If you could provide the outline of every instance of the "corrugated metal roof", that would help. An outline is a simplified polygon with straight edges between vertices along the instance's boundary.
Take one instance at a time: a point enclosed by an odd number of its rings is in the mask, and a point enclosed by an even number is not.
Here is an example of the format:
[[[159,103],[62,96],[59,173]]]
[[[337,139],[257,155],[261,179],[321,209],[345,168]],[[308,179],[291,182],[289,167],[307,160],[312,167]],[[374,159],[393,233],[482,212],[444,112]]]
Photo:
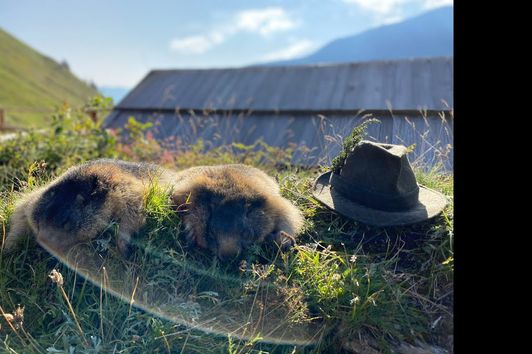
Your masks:
[[[453,58],[422,58],[408,60],[382,61],[322,65],[255,67],[228,69],[160,70],[151,71],[118,105],[117,109],[162,110],[188,109],[197,110],[209,109],[224,110],[281,111],[299,111],[386,110],[390,107],[395,110],[447,110],[453,106]]]

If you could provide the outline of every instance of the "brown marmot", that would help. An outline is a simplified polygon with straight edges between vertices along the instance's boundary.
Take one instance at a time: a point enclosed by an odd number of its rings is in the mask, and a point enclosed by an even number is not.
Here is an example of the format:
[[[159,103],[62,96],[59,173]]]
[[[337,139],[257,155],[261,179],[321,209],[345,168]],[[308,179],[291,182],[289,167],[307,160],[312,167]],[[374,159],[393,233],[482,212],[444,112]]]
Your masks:
[[[244,165],[199,166],[177,172],[165,169],[153,164],[137,163],[106,159],[100,159],[72,167],[52,182],[26,195],[19,200],[10,221],[10,230],[3,246],[4,250],[10,251],[20,239],[31,234],[51,249],[63,253],[76,244],[94,239],[112,222],[117,222],[119,229],[117,244],[121,253],[127,255],[130,239],[145,223],[144,198],[151,180],[157,179],[159,185],[172,187],[171,198],[184,222],[187,240],[191,244],[210,250],[223,260],[237,256],[250,245],[271,240],[284,247],[293,244],[293,237],[300,231],[303,221],[301,214],[295,206],[279,194],[279,187],[273,179],[258,169]]]
[[[38,240],[53,250],[61,253],[66,251],[75,244],[92,240],[112,222],[118,222],[119,229],[117,244],[120,251],[126,253],[131,236],[144,224],[144,193],[151,177],[167,179],[169,172],[151,164],[129,162],[107,159],[100,159],[72,167],[50,183],[22,197],[16,204],[14,212],[10,220],[10,229],[3,248],[9,252],[24,236],[33,234]]]
[[[251,245],[271,240],[284,247],[293,245],[295,236],[301,229],[303,222],[301,212],[289,201],[280,195],[278,184],[273,179],[257,168],[239,164],[232,165],[204,166],[189,168],[177,174],[172,197],[174,204],[186,207],[183,218],[188,241],[200,247],[209,249],[221,259],[225,260],[236,256]]]

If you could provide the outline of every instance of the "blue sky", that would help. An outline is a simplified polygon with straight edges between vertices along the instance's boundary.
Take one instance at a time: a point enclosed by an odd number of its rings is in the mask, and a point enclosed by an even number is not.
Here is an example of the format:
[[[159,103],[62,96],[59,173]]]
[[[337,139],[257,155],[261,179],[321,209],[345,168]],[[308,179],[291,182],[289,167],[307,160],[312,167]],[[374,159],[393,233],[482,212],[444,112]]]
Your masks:
[[[0,27],[45,54],[59,61],[66,60],[75,74],[85,80],[93,81],[99,86],[112,86],[133,87],[152,69],[172,68],[236,67],[273,60],[288,59],[305,55],[336,38],[355,34],[380,25],[396,22],[439,6],[453,4],[452,0],[213,0],[180,1],[160,0],[148,1],[126,0],[0,0]]]

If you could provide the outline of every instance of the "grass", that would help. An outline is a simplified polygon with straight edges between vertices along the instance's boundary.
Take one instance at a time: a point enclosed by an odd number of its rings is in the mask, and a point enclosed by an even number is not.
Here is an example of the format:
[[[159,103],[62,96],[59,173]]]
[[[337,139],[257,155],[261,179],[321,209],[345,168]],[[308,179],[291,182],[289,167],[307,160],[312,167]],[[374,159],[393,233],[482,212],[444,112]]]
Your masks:
[[[68,68],[39,53],[0,28],[0,84],[0,108],[6,109],[7,119],[7,124],[23,128],[36,127],[45,127],[51,120],[43,117],[51,114],[56,106],[61,106],[65,102],[73,106],[83,105],[92,96],[97,95],[97,90],[73,75]]]
[[[95,241],[78,247],[60,261],[29,239],[22,251],[12,255],[0,251],[0,306],[5,316],[0,318],[0,351],[15,353],[79,353],[196,353],[297,353],[336,352],[343,348],[367,348],[389,352],[402,343],[424,342],[447,348],[452,331],[453,295],[453,177],[432,171],[416,170],[418,181],[447,195],[452,201],[442,214],[433,220],[406,227],[373,228],[342,217],[324,208],[310,193],[313,180],[323,169],[301,170],[289,164],[291,151],[283,151],[258,143],[255,147],[233,145],[204,152],[201,143],[175,156],[169,156],[152,140],[140,134],[124,145],[85,121],[82,114],[73,112],[53,138],[30,134],[0,148],[1,167],[9,174],[2,181],[0,191],[0,234],[5,237],[14,203],[21,194],[46,182],[72,164],[96,157],[117,157],[132,160],[148,159],[166,166],[183,168],[199,164],[243,162],[261,167],[278,180],[283,195],[295,203],[305,215],[305,226],[294,251],[282,253],[273,246],[255,247],[246,253],[243,260],[222,265],[208,253],[188,248],[185,243],[179,216],[171,211],[168,191],[153,180],[145,195],[147,223],[136,239],[133,256],[126,260],[119,256],[114,243],[117,225],[110,225]],[[62,277],[62,286],[53,283],[48,276],[54,268]],[[22,323],[7,320],[14,317],[18,304],[24,308]],[[48,146],[47,155],[35,146]],[[25,146],[24,151],[16,151],[19,145]]]

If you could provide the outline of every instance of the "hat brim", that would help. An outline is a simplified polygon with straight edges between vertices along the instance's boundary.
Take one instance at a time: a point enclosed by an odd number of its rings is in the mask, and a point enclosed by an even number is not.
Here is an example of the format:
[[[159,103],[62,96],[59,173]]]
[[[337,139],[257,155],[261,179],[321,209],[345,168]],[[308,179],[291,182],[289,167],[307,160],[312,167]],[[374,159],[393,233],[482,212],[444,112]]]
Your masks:
[[[315,181],[312,193],[315,198],[329,208],[349,218],[374,226],[388,226],[413,224],[430,219],[438,215],[444,209],[447,204],[447,199],[443,194],[419,185],[419,193],[418,204],[414,207],[405,211],[388,211],[373,209],[355,202],[345,197],[332,188],[329,182],[331,171],[330,171],[319,176]]]

